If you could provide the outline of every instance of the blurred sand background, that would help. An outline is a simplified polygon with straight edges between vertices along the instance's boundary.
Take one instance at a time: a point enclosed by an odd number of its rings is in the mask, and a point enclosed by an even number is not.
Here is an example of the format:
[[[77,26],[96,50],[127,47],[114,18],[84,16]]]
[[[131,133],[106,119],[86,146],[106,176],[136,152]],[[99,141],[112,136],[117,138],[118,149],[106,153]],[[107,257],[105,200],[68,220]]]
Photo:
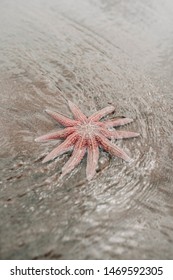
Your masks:
[[[19,0],[0,0],[0,131],[0,259],[173,259],[173,83],[173,0],[37,0],[33,1]],[[127,125],[124,129],[140,132],[140,138],[117,142],[134,160],[130,165],[101,151],[98,173],[92,181],[87,182],[85,177],[86,157],[77,168],[60,182],[59,178],[62,167],[69,157],[68,153],[47,164],[41,164],[43,158],[57,143],[37,143],[33,140],[38,136],[60,127],[45,114],[44,109],[49,108],[71,117],[67,104],[67,99],[72,101],[88,115],[112,103],[116,108],[116,112],[109,117],[126,116],[135,119],[132,124]]]

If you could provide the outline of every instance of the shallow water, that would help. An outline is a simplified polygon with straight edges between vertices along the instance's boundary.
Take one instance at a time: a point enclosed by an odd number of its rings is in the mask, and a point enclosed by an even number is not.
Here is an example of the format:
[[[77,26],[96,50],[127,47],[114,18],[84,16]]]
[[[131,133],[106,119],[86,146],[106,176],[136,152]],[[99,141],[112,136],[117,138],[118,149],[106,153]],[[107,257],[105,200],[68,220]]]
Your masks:
[[[137,1],[89,0],[85,1],[73,0],[58,1],[38,0],[31,2],[19,0],[0,1],[0,112],[1,118],[0,153],[1,157],[0,168],[1,172],[0,191],[0,259],[173,259],[173,181],[172,177],[173,159],[173,84],[172,80],[173,68],[173,22],[172,18],[173,4],[172,0]],[[49,108],[71,117],[67,104],[67,98],[79,105],[87,116],[111,103],[117,108],[113,116],[126,116],[134,119],[133,123],[127,125],[124,129],[140,132],[141,137],[117,142],[133,159],[132,163],[128,164],[101,151],[98,173],[92,181],[87,182],[85,177],[86,157],[72,173],[64,177],[63,181],[59,180],[60,172],[69,155],[64,155],[49,163],[41,164],[43,158],[57,143],[36,143],[33,138],[60,127],[45,114],[44,109]]]

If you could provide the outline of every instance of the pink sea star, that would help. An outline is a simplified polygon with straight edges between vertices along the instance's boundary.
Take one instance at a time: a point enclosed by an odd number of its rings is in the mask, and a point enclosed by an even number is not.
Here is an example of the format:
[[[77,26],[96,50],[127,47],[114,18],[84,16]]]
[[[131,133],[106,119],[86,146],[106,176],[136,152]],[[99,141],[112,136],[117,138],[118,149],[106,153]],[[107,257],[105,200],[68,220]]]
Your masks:
[[[130,157],[121,149],[110,141],[107,139],[119,139],[135,137],[139,136],[139,134],[134,132],[126,131],[122,131],[118,130],[110,131],[109,128],[124,125],[133,121],[132,119],[126,118],[112,119],[103,121],[99,121],[108,114],[112,113],[115,109],[113,106],[109,106],[102,109],[93,114],[89,117],[86,117],[77,106],[70,101],[68,101],[69,107],[73,114],[74,120],[60,114],[47,110],[45,111],[59,123],[65,127],[63,130],[59,130],[39,137],[34,140],[38,142],[49,140],[60,139],[65,139],[65,141],[60,144],[54,149],[44,158],[43,163],[49,161],[66,152],[73,148],[73,152],[70,158],[66,163],[62,169],[62,173],[61,177],[73,170],[75,166],[79,164],[82,159],[87,151],[87,164],[86,171],[87,179],[90,180],[92,179],[96,172],[99,156],[99,146],[113,155],[121,158],[126,161],[130,161]]]

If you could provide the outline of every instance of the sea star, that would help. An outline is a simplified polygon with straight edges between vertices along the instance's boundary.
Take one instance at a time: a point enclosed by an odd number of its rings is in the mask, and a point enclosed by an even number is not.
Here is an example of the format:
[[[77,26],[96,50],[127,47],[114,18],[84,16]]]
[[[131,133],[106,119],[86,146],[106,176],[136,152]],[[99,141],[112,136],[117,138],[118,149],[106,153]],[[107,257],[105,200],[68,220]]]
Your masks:
[[[122,118],[99,121],[108,114],[112,113],[116,109],[112,106],[109,106],[102,109],[93,114],[89,117],[86,117],[77,106],[70,101],[67,102],[72,113],[73,113],[74,119],[71,119],[61,114],[46,110],[47,113],[52,117],[59,123],[65,127],[63,130],[59,130],[39,137],[34,140],[38,142],[49,140],[60,139],[65,139],[65,141],[60,144],[54,149],[44,158],[43,163],[47,162],[68,151],[73,148],[73,152],[70,158],[66,163],[62,169],[62,173],[61,177],[73,170],[75,166],[79,164],[82,159],[87,151],[87,160],[86,175],[88,180],[92,179],[96,172],[99,156],[99,147],[101,147],[108,152],[115,156],[121,158],[126,161],[130,161],[130,157],[121,149],[110,141],[107,139],[119,139],[135,137],[139,136],[139,134],[134,132],[126,131],[122,131],[118,130],[110,131],[109,128],[120,126],[132,122],[133,120],[129,118]]]

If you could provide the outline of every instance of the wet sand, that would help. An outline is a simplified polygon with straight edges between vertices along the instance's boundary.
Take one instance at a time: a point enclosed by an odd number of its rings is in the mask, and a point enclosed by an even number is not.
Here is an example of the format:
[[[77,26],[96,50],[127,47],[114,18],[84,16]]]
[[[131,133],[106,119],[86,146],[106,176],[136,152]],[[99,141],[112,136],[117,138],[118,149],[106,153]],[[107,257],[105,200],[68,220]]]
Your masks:
[[[0,138],[0,259],[173,259],[173,80],[173,0],[134,1],[98,0],[91,1],[67,0],[52,1],[42,0],[30,1],[20,0],[0,1],[0,127],[1,131]],[[87,183],[85,174],[86,157],[75,170],[60,181],[61,168],[69,157],[68,153],[47,164],[42,164],[43,158],[57,143],[35,143],[34,138],[60,127],[45,114],[44,109],[49,108],[71,117],[67,104],[67,98],[77,104],[87,116],[111,103],[116,107],[116,112],[109,117],[122,116],[133,118],[134,122],[126,126],[125,130],[140,132],[141,137],[117,142],[134,160],[130,165],[101,151],[98,171],[93,180]]]

